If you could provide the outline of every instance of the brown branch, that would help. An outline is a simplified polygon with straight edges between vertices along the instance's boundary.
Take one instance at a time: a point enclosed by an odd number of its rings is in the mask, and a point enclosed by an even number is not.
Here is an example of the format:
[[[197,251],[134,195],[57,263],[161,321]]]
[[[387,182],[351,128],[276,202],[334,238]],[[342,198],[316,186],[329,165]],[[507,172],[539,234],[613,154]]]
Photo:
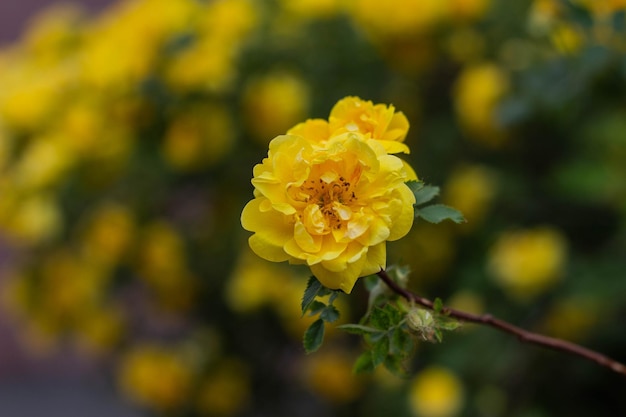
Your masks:
[[[585,358],[611,370],[626,376],[626,366],[598,352],[586,348],[577,344],[560,339],[546,336],[528,331],[500,319],[496,318],[489,314],[478,315],[462,311],[447,307],[443,307],[442,313],[464,322],[468,322],[486,325],[515,336],[522,342],[533,344]],[[429,309],[433,309],[434,303],[431,301],[403,288],[398,284],[387,274],[385,270],[381,270],[377,275],[385,282],[392,291],[406,299]]]

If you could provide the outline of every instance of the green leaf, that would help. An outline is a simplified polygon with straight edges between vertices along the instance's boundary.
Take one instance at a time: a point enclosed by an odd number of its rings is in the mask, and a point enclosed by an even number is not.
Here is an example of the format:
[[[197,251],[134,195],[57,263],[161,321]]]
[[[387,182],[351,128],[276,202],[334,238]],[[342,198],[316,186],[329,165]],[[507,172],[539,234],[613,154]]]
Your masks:
[[[371,372],[376,368],[372,360],[372,355],[370,351],[366,351],[358,357],[355,363],[353,368],[353,372],[357,374],[365,372]]]
[[[389,354],[390,345],[389,338],[386,334],[385,337],[380,338],[372,347],[371,351],[372,355],[372,361],[375,367],[377,366],[385,361],[386,358]]]
[[[319,349],[323,341],[324,335],[324,322],[322,319],[318,319],[310,325],[308,329],[304,332],[303,345],[306,353],[310,353],[314,352]]]
[[[384,362],[385,368],[393,374],[397,376],[402,378],[406,378],[409,376],[406,369],[403,365],[403,358],[395,355],[388,355]]]
[[[352,334],[363,335],[376,333],[380,333],[380,330],[375,328],[363,325],[355,324],[346,324],[342,325],[336,327],[338,328]]]
[[[466,221],[462,214],[457,210],[451,207],[445,205],[439,204],[436,204],[428,206],[419,209],[415,208],[416,216],[420,217],[429,222],[437,224],[445,220],[450,220],[456,223],[462,223],[466,222]]]
[[[389,317],[387,312],[383,309],[379,307],[375,307],[372,311],[370,317],[370,324],[374,327],[378,329],[384,330],[388,330],[391,325],[391,321]]]
[[[390,322],[390,327],[397,325],[398,323],[404,319],[404,313],[399,310],[395,305],[391,304],[386,304],[384,308],[384,310],[389,318]]]
[[[327,306],[325,303],[317,300],[315,300],[310,303],[308,308],[309,316],[313,316],[318,314],[324,310]]]
[[[339,318],[340,314],[338,310],[335,306],[331,305],[328,305],[321,313],[320,318],[325,321],[331,323],[335,321]]]
[[[395,355],[399,355],[405,358],[412,351],[414,346],[413,339],[409,333],[401,327],[395,327],[390,339],[390,350],[391,354]]]
[[[440,343],[442,342],[443,338],[443,334],[440,329],[436,328],[434,330],[434,336],[436,340]]]
[[[415,205],[420,205],[426,203],[430,201],[434,198],[439,195],[440,190],[439,187],[427,185],[425,185],[418,191],[414,193],[416,200]]]
[[[302,314],[303,315],[305,314],[317,296],[323,296],[328,294],[331,292],[326,288],[319,282],[315,276],[311,276],[308,282],[301,302]]]
[[[434,300],[433,307],[433,309],[435,313],[440,313],[443,307],[443,303],[442,300],[438,297]]]
[[[438,328],[449,331],[455,330],[461,326],[461,324],[458,320],[447,318],[449,319],[442,319],[438,320],[437,325]]]
[[[418,193],[423,187],[424,189],[424,182],[417,180],[410,180],[412,181],[408,181],[405,183],[413,193],[414,194]]]

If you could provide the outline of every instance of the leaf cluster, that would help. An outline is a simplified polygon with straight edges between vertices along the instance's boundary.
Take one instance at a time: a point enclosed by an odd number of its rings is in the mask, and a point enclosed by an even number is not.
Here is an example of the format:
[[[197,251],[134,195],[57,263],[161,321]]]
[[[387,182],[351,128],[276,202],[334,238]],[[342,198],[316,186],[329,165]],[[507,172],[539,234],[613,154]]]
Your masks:
[[[415,219],[420,218],[430,223],[438,224],[445,220],[450,220],[458,224],[467,222],[461,212],[449,206],[442,204],[426,204],[439,195],[440,191],[439,187],[428,185],[421,181],[410,181],[406,183],[415,196],[416,201],[414,204]]]
[[[306,353],[316,352],[323,343],[326,323],[333,323],[339,318],[340,314],[338,309],[333,304],[340,290],[331,290],[325,287],[319,282],[315,276],[311,276],[307,284],[301,303],[302,315],[319,316],[319,318],[312,323],[304,333],[303,344]],[[318,299],[329,295],[328,302],[325,302]]]
[[[372,371],[381,364],[391,371],[397,374],[405,374],[405,362],[413,353],[415,346],[415,338],[407,322],[405,312],[395,303],[387,303],[381,306],[375,306],[360,324],[346,324],[338,327],[352,334],[361,335],[366,343],[367,348],[358,358],[353,369],[356,373]]]

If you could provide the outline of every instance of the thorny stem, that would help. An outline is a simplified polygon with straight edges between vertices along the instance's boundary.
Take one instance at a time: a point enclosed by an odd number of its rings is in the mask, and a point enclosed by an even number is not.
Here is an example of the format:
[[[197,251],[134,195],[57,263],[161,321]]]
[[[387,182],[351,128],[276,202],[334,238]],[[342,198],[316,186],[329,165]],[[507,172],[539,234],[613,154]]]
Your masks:
[[[571,342],[531,332],[488,314],[477,315],[447,307],[444,307],[441,312],[460,321],[482,324],[495,328],[503,332],[514,335],[522,342],[534,344],[551,349],[568,353],[585,358],[611,370],[626,376],[626,365],[616,361],[600,353]],[[387,285],[392,291],[408,300],[418,304],[432,310],[435,304],[431,301],[403,288],[388,275],[384,269],[377,273],[377,274]]]

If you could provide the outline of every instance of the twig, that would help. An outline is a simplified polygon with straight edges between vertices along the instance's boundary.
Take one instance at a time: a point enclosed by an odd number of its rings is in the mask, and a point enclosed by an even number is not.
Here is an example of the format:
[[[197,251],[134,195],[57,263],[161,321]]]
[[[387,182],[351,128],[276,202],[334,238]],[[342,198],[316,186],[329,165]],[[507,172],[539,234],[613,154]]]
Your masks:
[[[500,319],[496,318],[489,314],[478,315],[462,311],[447,307],[443,307],[442,313],[461,321],[481,324],[490,326],[506,333],[514,335],[522,342],[533,344],[585,358],[622,375],[626,375],[626,366],[600,353],[586,348],[577,344],[560,339],[546,336],[528,331]],[[435,304],[431,301],[403,288],[398,284],[387,274],[385,270],[381,270],[377,275],[388,285],[391,290],[408,300],[418,304],[432,310]]]

